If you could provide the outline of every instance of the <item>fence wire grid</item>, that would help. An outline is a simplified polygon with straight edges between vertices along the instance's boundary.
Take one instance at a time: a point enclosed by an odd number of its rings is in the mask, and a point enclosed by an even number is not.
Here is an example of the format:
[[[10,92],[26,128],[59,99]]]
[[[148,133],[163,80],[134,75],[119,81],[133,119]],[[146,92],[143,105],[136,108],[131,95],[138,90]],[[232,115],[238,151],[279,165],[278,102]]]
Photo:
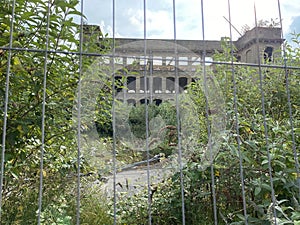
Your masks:
[[[200,29],[198,40],[178,39],[180,4],[173,0],[168,3],[172,13],[172,36],[167,39],[149,39],[149,1],[137,1],[141,6],[139,17],[141,38],[119,38],[117,27],[119,15],[128,9],[120,10],[119,1],[112,0],[106,12],[112,19],[111,35],[105,35],[101,26],[89,24],[85,15],[86,1],[68,0],[39,0],[31,1],[1,0],[0,24],[1,133],[0,224],[201,224],[300,224],[300,187],[299,152],[300,120],[299,35],[294,35],[292,45],[284,39],[280,0],[274,2],[278,10],[275,16],[279,19],[269,23],[258,18],[255,2],[253,6],[253,27],[243,27],[243,31],[238,31],[232,18],[231,0],[226,1],[227,14],[224,18],[228,26],[228,37],[215,42],[206,38],[208,15],[206,8],[207,1],[199,0]],[[103,2],[95,0],[95,9]]]

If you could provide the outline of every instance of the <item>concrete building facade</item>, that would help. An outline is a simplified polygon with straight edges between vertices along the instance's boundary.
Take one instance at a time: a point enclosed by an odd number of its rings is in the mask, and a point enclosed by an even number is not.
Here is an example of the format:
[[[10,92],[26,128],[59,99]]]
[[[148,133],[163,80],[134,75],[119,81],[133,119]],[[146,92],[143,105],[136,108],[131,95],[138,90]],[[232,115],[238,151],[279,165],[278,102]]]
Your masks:
[[[126,88],[118,88],[116,91],[116,98],[123,101],[127,101],[130,104],[142,104],[146,102],[154,103],[158,105],[162,102],[168,100],[174,100],[175,93],[183,93],[188,85],[196,79],[195,75],[205,60],[207,66],[211,65],[213,53],[222,52],[221,41],[197,40],[166,40],[148,39],[145,41],[142,39],[132,39],[116,38],[115,42],[114,57],[109,58],[109,63],[114,65],[118,73],[115,73],[115,80]],[[259,59],[264,63],[270,63],[281,54],[281,47],[283,40],[281,37],[281,29],[272,27],[257,27],[248,31],[237,40],[233,42],[235,49],[234,54],[238,62],[253,64],[257,64]],[[85,34],[89,35],[89,29],[85,29]],[[99,28],[96,32],[101,32]]]

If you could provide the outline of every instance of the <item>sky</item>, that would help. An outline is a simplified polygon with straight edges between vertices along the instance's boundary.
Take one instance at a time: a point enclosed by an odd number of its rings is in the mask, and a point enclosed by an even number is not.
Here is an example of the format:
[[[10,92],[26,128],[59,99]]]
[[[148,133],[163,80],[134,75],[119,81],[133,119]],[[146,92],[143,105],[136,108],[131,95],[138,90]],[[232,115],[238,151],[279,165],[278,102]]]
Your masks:
[[[236,29],[231,29],[234,41],[239,38],[245,24],[251,28],[255,26],[255,15],[254,4],[256,9],[257,20],[274,20],[279,22],[278,0],[230,0],[231,23]],[[115,0],[115,37],[132,38],[144,38],[144,0]],[[174,39],[173,0],[146,0],[146,37],[157,39]],[[175,0],[176,28],[176,39],[202,40],[203,36],[201,6],[201,0]],[[204,38],[207,40],[220,40],[221,37],[230,37],[229,20],[228,0],[203,0],[204,16]],[[87,18],[87,24],[100,25],[102,31],[112,37],[113,29],[113,11],[112,0],[84,0],[84,13]],[[292,32],[296,32],[300,33],[300,0],[280,0],[280,6],[282,18],[283,31],[285,38],[289,39]]]

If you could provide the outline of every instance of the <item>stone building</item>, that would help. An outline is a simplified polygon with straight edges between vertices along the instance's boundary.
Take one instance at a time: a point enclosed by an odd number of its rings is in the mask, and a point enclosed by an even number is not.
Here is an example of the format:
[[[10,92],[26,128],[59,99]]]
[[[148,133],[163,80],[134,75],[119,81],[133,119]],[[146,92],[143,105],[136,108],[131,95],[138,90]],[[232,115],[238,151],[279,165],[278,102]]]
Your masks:
[[[256,27],[251,30],[247,31],[244,35],[234,42],[237,50],[237,54],[239,57],[239,61],[248,63],[252,63],[257,64],[258,62],[258,56],[260,56],[262,63],[272,62],[275,57],[279,57],[281,54],[281,47],[283,40],[281,37],[281,28],[263,27]],[[260,51],[258,54],[258,50]]]
[[[199,40],[168,40],[148,39],[145,41],[141,39],[116,38],[115,41],[115,48],[113,52],[113,57],[110,58],[109,63],[114,65],[118,73],[115,73],[115,78],[117,82],[125,81],[122,85],[126,88],[116,90],[116,98],[134,105],[147,102],[154,103],[158,105],[163,101],[175,99],[175,93],[180,93],[185,92],[186,86],[195,79],[195,73],[197,69],[201,68],[202,60],[205,55],[205,61],[207,66],[213,65],[211,56],[216,52],[222,52],[221,41]],[[273,61],[276,56],[280,56],[283,40],[281,37],[281,29],[272,27],[257,27],[248,31],[236,41],[233,41],[235,51],[234,54],[238,62],[252,64],[257,64],[260,56],[261,63],[269,63]],[[92,34],[90,25],[84,28],[86,37]],[[95,32],[101,32],[99,27],[96,27]]]

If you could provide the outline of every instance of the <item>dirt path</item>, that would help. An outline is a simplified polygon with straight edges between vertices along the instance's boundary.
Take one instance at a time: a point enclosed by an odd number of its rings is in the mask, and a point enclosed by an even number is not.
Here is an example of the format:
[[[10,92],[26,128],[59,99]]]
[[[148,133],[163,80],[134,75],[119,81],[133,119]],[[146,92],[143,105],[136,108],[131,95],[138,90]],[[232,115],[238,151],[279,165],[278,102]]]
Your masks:
[[[116,188],[117,192],[126,192],[131,195],[140,191],[144,188],[147,188],[148,185],[147,166],[138,167],[119,172],[116,175]],[[169,166],[162,165],[162,163],[158,163],[150,166],[149,175],[150,185],[154,185],[162,181],[171,174],[175,169]],[[107,183],[103,187],[109,197],[113,194],[113,176],[109,176]]]

